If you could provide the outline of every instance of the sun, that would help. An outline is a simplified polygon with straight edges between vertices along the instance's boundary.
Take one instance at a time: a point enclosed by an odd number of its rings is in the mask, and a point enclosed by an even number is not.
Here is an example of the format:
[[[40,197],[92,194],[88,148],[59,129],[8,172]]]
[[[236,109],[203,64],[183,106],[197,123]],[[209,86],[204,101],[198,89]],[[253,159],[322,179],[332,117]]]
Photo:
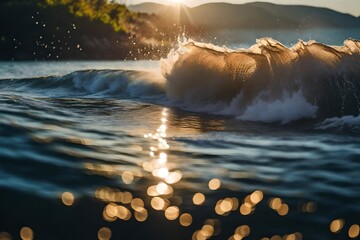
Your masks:
[[[170,0],[170,2],[179,4],[183,2],[183,0]]]

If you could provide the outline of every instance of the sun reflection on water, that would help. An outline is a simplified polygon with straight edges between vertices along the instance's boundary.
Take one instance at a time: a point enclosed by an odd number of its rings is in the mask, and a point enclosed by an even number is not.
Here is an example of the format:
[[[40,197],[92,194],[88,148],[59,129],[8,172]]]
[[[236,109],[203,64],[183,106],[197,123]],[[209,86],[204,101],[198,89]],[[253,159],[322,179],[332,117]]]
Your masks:
[[[192,225],[195,217],[189,212],[184,212],[174,200],[176,189],[172,186],[181,181],[183,175],[180,169],[174,169],[171,163],[171,155],[169,155],[170,146],[167,140],[168,120],[168,110],[164,108],[159,118],[160,122],[160,126],[156,129],[155,133],[147,133],[142,136],[153,144],[148,148],[148,159],[141,163],[142,170],[148,173],[153,177],[152,184],[147,186],[146,194],[150,199],[138,197],[134,198],[131,192],[108,188],[101,188],[96,191],[95,196],[99,199],[108,203],[105,207],[103,213],[103,219],[110,222],[120,219],[126,221],[133,217],[139,222],[143,222],[151,217],[151,213],[145,208],[150,207],[154,210],[163,212],[163,216],[170,221],[178,220],[180,225],[184,227],[188,227]],[[213,210],[219,216],[227,216],[233,212],[238,212],[239,216],[247,216],[253,214],[256,208],[264,199],[264,193],[260,190],[255,190],[242,200],[235,197],[226,197],[215,201]],[[209,239],[221,232],[221,222],[217,219],[207,219],[199,229],[193,232],[192,239]],[[289,212],[289,205],[283,202],[282,198],[276,197],[268,199],[268,204],[269,208],[277,212],[279,216],[286,216]],[[243,239],[251,235],[251,227],[246,224],[235,228],[233,234],[228,239],[234,240]],[[124,184],[128,185],[133,183],[135,176],[140,177],[144,175],[143,173],[136,173],[129,170],[121,172],[121,178]],[[204,205],[207,199],[204,193],[199,192],[195,192],[192,196],[191,202],[196,206]],[[296,239],[302,239],[302,234],[297,232],[288,234],[283,236],[278,235],[274,235],[269,238],[265,237],[262,239],[285,239],[289,240]],[[222,180],[213,177],[208,183],[208,190],[213,191],[220,190],[223,186]],[[111,238],[111,230],[107,228],[101,228],[98,233],[99,239],[107,239]],[[302,206],[302,211],[311,213],[316,211],[316,204],[313,202],[308,202]],[[330,228],[332,232],[339,232],[343,226],[342,220],[334,220],[331,224]],[[353,225],[349,230],[349,236],[358,236],[358,225]],[[88,165],[86,169],[95,169],[94,165]],[[208,205],[212,204],[210,200]]]
[[[266,196],[264,191],[258,189],[241,196],[226,196],[227,189],[233,189],[224,181],[219,178],[211,178],[203,183],[204,189],[196,187],[187,189],[188,184],[177,184],[191,181],[183,176],[183,170],[175,162],[175,158],[168,140],[168,111],[165,107],[159,115],[159,127],[152,133],[143,134],[144,139],[151,146],[142,148],[144,152],[145,159],[138,165],[138,169],[122,169],[118,166],[113,165],[86,163],[83,167],[91,173],[120,179],[126,189],[122,190],[115,187],[100,187],[95,192],[95,197],[105,203],[102,214],[103,219],[107,222],[113,222],[118,220],[127,221],[134,219],[139,222],[151,221],[155,214],[169,221],[174,222],[187,229],[193,229],[190,236],[193,240],[209,239],[222,233],[223,226],[222,219],[227,216],[238,217],[242,219],[242,225],[238,225],[233,228],[233,233],[229,236],[222,236],[221,239],[237,240],[251,237],[252,225],[251,221],[247,223],[244,219],[255,214],[257,208],[267,208],[277,213],[278,217],[285,217],[295,209],[282,198],[274,196]],[[262,238],[262,240],[299,240],[304,237],[299,231],[282,235],[274,235]],[[299,212],[306,214],[311,214],[317,211],[317,206],[315,202],[308,201],[299,206]],[[330,233],[339,234],[345,226],[344,219],[334,219],[329,226]],[[72,206],[75,201],[74,193],[64,192],[61,196],[62,203],[67,206]],[[353,223],[346,231],[349,238],[358,238],[360,230],[359,225]],[[107,227],[103,227],[98,230],[98,239],[112,239],[112,230]],[[22,234],[22,239],[32,239],[33,232],[26,228]],[[199,216],[194,212],[204,207],[210,210],[203,215]],[[137,185],[141,181],[141,188],[134,191],[130,190],[132,185]],[[182,194],[183,188],[192,194]],[[203,222],[199,227],[199,221]]]

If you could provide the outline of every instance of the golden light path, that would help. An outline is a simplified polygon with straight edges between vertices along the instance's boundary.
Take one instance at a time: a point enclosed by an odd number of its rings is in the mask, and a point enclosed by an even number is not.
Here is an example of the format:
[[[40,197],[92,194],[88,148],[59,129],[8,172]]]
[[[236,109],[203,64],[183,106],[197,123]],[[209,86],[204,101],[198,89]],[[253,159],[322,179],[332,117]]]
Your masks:
[[[177,221],[179,225],[185,228],[191,226],[200,220],[205,219],[199,228],[192,233],[192,240],[206,240],[221,233],[221,217],[225,217],[231,214],[237,214],[244,217],[255,213],[255,209],[264,201],[264,193],[260,190],[256,190],[241,199],[234,197],[226,197],[215,200],[210,200],[213,192],[227,187],[219,178],[210,179],[207,183],[208,188],[198,192],[180,197],[175,194],[176,186],[183,178],[183,174],[170,160],[169,152],[170,146],[167,140],[168,118],[168,110],[164,107],[159,118],[161,123],[154,133],[150,133],[143,135],[151,144],[147,153],[148,158],[140,164],[142,171],[126,169],[122,171],[112,165],[99,167],[91,163],[84,164],[85,169],[95,174],[120,178],[125,185],[133,184],[135,180],[144,177],[146,172],[151,178],[152,184],[146,187],[146,193],[134,193],[116,188],[102,187],[95,191],[95,198],[105,203],[102,215],[104,221],[113,222],[117,220],[128,221],[132,218],[139,222],[147,221],[153,214],[161,213],[166,220]],[[329,222],[329,231],[333,234],[345,234],[352,239],[358,238],[360,234],[359,223],[347,222],[339,217]],[[192,210],[205,204],[211,206],[220,219],[195,215],[188,211],[184,211],[181,207],[182,197],[193,203]],[[273,197],[261,206],[266,206],[273,210],[281,217],[286,217],[293,209],[279,197]],[[222,239],[237,240],[251,237],[251,226],[243,223],[235,228],[231,236],[222,236]],[[261,238],[261,240],[299,240],[304,238],[301,232],[294,232],[282,236],[276,235]],[[68,207],[75,207],[77,199],[72,192],[63,192],[59,197],[61,202]],[[36,235],[31,226],[24,226],[19,229],[18,237],[24,240],[34,240]],[[97,239],[102,240],[110,240],[113,234],[109,227],[102,226],[97,231]],[[306,213],[313,213],[318,209],[315,202],[306,202],[299,211]],[[0,232],[0,240],[9,240],[13,237],[6,232]],[[174,198],[180,198],[180,200],[174,202]],[[134,195],[147,196],[142,198]],[[214,214],[209,213],[212,217]]]
[[[194,216],[188,212],[182,212],[179,205],[174,204],[170,205],[175,201],[170,201],[174,195],[174,190],[173,185],[179,182],[182,178],[182,173],[179,169],[170,169],[169,159],[168,150],[171,148],[167,141],[168,117],[168,111],[165,107],[161,113],[160,119],[161,125],[157,128],[155,133],[150,133],[144,134],[144,138],[154,142],[148,150],[148,161],[144,161],[141,166],[144,171],[150,173],[158,182],[147,187],[146,193],[150,198],[150,203],[146,205],[145,201],[139,198],[134,198],[131,193],[106,188],[98,189],[95,195],[97,198],[108,203],[103,212],[103,218],[110,222],[119,219],[128,221],[133,215],[138,222],[146,221],[149,216],[148,211],[144,206],[148,205],[156,211],[162,211],[165,218],[170,221],[178,220],[181,226],[187,227],[192,225]],[[220,216],[226,216],[231,212],[237,211],[242,215],[250,215],[254,210],[256,205],[263,200],[263,195],[262,191],[258,190],[246,197],[239,208],[240,204],[238,198],[226,198],[218,200],[213,210]],[[217,219],[207,219],[202,227],[194,232],[192,238],[197,240],[204,239],[208,239],[215,235],[220,233],[221,229]],[[241,225],[234,230],[234,235],[228,239],[241,239],[250,235],[250,227],[247,225]],[[203,205],[206,201],[206,197],[204,193],[198,192],[192,196],[192,201],[195,206]],[[208,181],[208,187],[210,191],[215,191],[221,188],[222,184],[220,179],[215,178]],[[134,174],[130,171],[123,171],[121,178],[125,184],[131,184],[134,179]],[[99,229],[99,239],[106,239],[103,235],[111,236],[111,231],[107,229]],[[281,211],[282,216],[287,214],[286,209]]]

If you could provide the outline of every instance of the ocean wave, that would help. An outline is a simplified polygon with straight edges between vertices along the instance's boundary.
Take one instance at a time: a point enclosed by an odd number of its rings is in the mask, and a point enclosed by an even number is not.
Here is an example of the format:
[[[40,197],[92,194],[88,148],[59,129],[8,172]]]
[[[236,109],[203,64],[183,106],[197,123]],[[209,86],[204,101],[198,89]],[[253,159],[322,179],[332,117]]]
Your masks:
[[[167,58],[160,61],[160,69],[149,71],[113,70],[87,70],[74,72],[66,75],[27,79],[16,79],[0,80],[0,87],[4,90],[25,92],[29,91],[48,96],[61,97],[106,97],[143,99],[188,110],[216,114],[231,115],[242,120],[253,121],[286,123],[305,118],[317,118],[322,119],[352,115],[359,116],[360,102],[360,42],[355,40],[346,40],[343,46],[330,46],[312,41],[308,42],[299,41],[295,46],[289,48],[270,38],[263,38],[250,48],[234,50],[205,43],[201,43],[190,40],[183,41],[169,53]]]
[[[0,87],[5,90],[25,92],[33,92],[52,97],[82,97],[95,97],[93,96],[106,97],[135,98],[147,99],[145,98],[152,98],[160,95],[164,95],[164,80],[160,74],[152,71],[135,71],[113,70],[85,70],[71,73],[63,76],[55,76],[27,79],[14,79],[0,80]]]
[[[325,119],[323,122],[319,123],[316,127],[317,129],[326,130],[337,130],[354,131],[359,132],[360,130],[360,116],[355,116],[349,115],[347,116],[337,117]]]
[[[282,98],[271,101],[267,101],[262,99],[260,95],[255,101],[245,109],[244,113],[237,117],[242,120],[252,121],[269,122],[280,122],[284,124],[301,119],[308,118],[315,118],[318,107],[311,104],[306,100],[301,92],[296,92],[292,94],[284,93]]]
[[[187,40],[171,51],[166,59],[162,59],[161,66],[166,82],[165,86],[167,95],[173,102],[179,102],[196,109],[209,109],[218,113],[220,107],[227,106],[232,110],[226,112],[232,112],[235,105],[239,118],[266,121],[274,121],[287,122],[302,117],[313,117],[315,108],[317,117],[324,117],[350,115],[355,115],[359,113],[360,105],[360,41],[349,39],[345,41],[343,46],[330,46],[312,41],[307,42],[299,41],[294,47],[289,48],[270,38],[262,38],[254,45],[248,49],[242,49],[234,50],[209,44],[199,43],[191,40]],[[255,116],[255,111],[267,109],[261,115]],[[262,97],[264,92],[268,93],[266,99]],[[282,111],[282,117],[274,117]],[[285,92],[289,97],[284,97]],[[208,106],[219,106],[214,108]],[[299,92],[303,92],[300,97]],[[290,108],[293,104],[294,109]]]

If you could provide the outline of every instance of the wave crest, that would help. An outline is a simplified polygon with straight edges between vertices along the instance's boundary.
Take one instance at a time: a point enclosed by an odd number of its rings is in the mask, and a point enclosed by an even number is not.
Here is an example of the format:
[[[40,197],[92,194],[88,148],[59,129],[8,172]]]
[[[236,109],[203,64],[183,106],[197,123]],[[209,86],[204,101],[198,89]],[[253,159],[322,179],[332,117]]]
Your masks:
[[[184,108],[188,110],[219,114],[231,115],[243,120],[286,123],[304,118],[318,117],[322,119],[352,115],[359,116],[360,102],[360,42],[355,40],[346,40],[343,46],[330,46],[312,41],[307,42],[299,41],[294,47],[289,48],[270,38],[262,38],[254,45],[248,49],[242,49],[234,50],[209,44],[187,40],[171,51],[166,59],[160,60],[161,71],[90,70],[74,72],[63,76],[58,76],[28,79],[0,80],[0,86],[3,90],[38,93],[49,97],[106,97],[143,99],[162,104]]]
[[[55,76],[27,79],[14,79],[0,80],[0,87],[6,90],[8,89],[12,91],[26,92],[30,91],[52,97],[79,97],[83,96],[88,97],[92,97],[96,96],[105,97],[136,98],[144,99],[157,97],[160,95],[164,96],[164,80],[160,73],[149,71],[136,71],[114,70],[86,70],[71,73],[63,76]]]
[[[183,103],[200,108],[211,104],[225,103],[230,105],[236,99],[238,109],[244,113],[249,105],[256,104],[257,99],[264,91],[268,92],[268,104],[281,99],[284,92],[291,94],[301,91],[306,102],[313,106],[318,106],[317,115],[322,117],[355,114],[359,114],[360,98],[359,92],[360,88],[360,42],[352,39],[346,40],[343,46],[330,46],[312,41],[307,42],[299,41],[294,47],[289,48],[270,38],[262,38],[254,45],[248,49],[233,50],[223,47],[200,43],[190,40],[185,41],[169,53],[167,59],[162,59],[161,64],[163,74],[167,81],[165,86],[168,97],[174,101]]]
[[[333,130],[352,131],[359,132],[360,130],[360,116],[356,116],[348,115],[350,116],[337,117],[325,119],[325,120],[316,126],[317,129],[326,130]]]

